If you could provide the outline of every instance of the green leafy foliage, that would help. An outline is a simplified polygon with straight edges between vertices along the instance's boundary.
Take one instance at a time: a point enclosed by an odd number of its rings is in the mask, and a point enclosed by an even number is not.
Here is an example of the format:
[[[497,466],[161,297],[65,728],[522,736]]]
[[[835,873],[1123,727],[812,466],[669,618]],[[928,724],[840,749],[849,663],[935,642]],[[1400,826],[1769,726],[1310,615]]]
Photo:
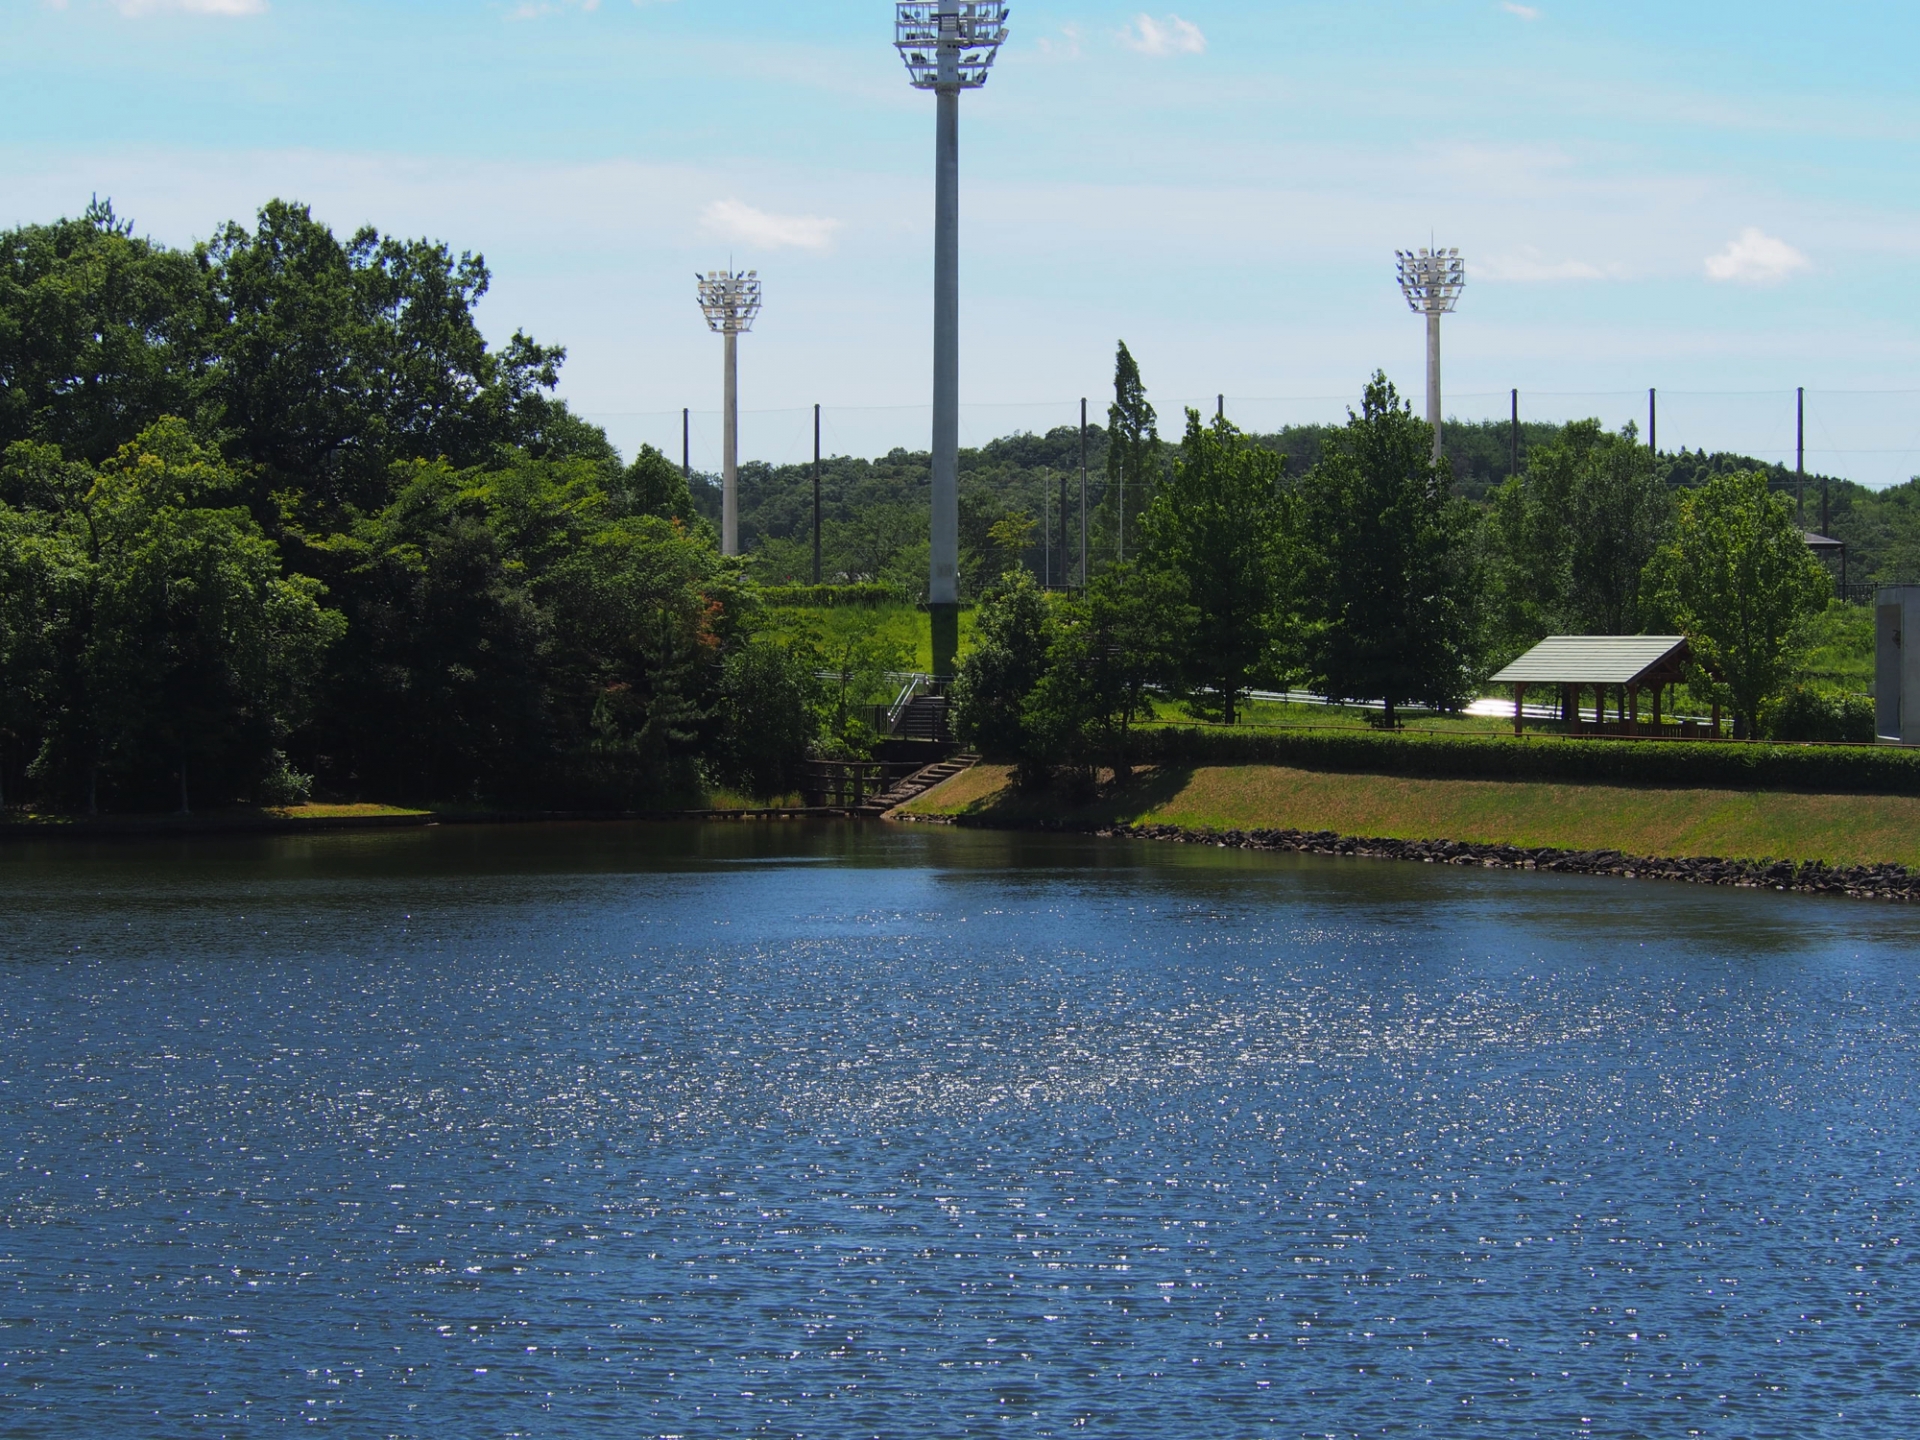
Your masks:
[[[1717,745],[1499,736],[1442,737],[1346,730],[1274,732],[1166,727],[1141,731],[1139,753],[1142,762],[1167,765],[1275,764],[1308,769],[1433,778],[1497,778],[1809,792],[1920,795],[1920,752],[1889,748],[1857,748],[1751,743]]]
[[[1029,778],[1046,774],[1046,761],[1028,714],[1028,700],[1050,664],[1054,622],[1046,596],[1028,573],[1008,572],[982,598],[976,617],[974,649],[961,660],[952,691],[952,728],[958,739],[990,756],[1018,761]]]
[[[1179,637],[1195,633],[1194,617],[1173,574],[1124,561],[1099,574],[1083,597],[1057,601],[1054,635],[1045,670],[1026,701],[1021,721],[1032,763],[1050,767],[1109,767],[1123,780],[1131,769],[1135,724],[1154,715],[1154,691],[1180,684],[1183,656]]]
[[[240,482],[180,421],[163,421],[144,432],[98,468],[63,460],[55,447],[19,441],[8,449],[1,481],[0,533],[6,536],[8,689],[20,693],[9,716],[15,734],[34,746],[33,774],[55,795],[96,806],[102,785],[120,802],[152,805],[169,796],[190,809],[194,788],[220,802],[253,792],[284,764],[277,747],[305,715],[319,661],[345,628],[339,614],[321,608],[322,586],[311,577],[283,575],[276,548],[245,509],[231,503]]]
[[[1709,693],[1732,705],[1736,735],[1751,735],[1764,703],[1782,690],[1794,671],[1794,641],[1801,622],[1824,607],[1833,587],[1826,571],[1807,549],[1787,498],[1770,493],[1763,473],[1742,472],[1718,476],[1681,497],[1671,539],[1654,556],[1648,576],[1651,598],[1667,621],[1688,635],[1699,673],[1688,678],[1696,693]]]
[[[1338,435],[1329,439],[1324,456],[1304,480],[1301,605],[1307,673],[1324,694],[1339,700],[1383,700],[1385,724],[1394,725],[1396,707],[1411,700],[1454,709],[1468,696],[1476,659],[1475,585],[1470,546],[1474,517],[1464,501],[1451,497],[1445,466],[1431,460],[1432,432],[1399,397],[1385,376],[1377,373],[1366,389],[1361,410]]]
[[[1673,500],[1656,472],[1655,458],[1628,433],[1608,434],[1593,420],[1569,425],[1556,439],[1533,448],[1526,469],[1493,492],[1487,518],[1488,570],[1499,652],[1516,655],[1547,634],[1627,634],[1640,632],[1645,615],[1640,593],[1643,571],[1669,528]]]
[[[800,787],[802,762],[820,729],[819,710],[822,686],[808,651],[756,638],[730,652],[723,661],[716,717],[718,728],[710,767],[714,777],[725,785],[756,797],[781,796]]]
[[[1137,362],[1123,341],[1117,345],[1113,403],[1109,406],[1105,466],[1105,485],[1094,520],[1098,535],[1096,554],[1123,562],[1129,540],[1138,551],[1140,518],[1150,509],[1163,470],[1163,454],[1155,412],[1148,400]]]
[[[0,483],[1,768],[24,751],[43,801],[148,806],[169,798],[284,800],[314,786],[334,796],[618,806],[693,795],[709,775],[748,787],[785,785],[819,726],[810,669],[796,657],[752,641],[760,609],[737,563],[722,560],[682,471],[649,447],[623,468],[606,438],[551,397],[564,352],[518,334],[493,348],[475,318],[490,279],[481,257],[364,229],[342,240],[302,206],[275,200],[189,254],[140,240],[103,205],[78,220],[0,234],[0,442],[12,444]]]
[[[1278,668],[1282,630],[1289,615],[1288,498],[1281,489],[1282,460],[1275,453],[1253,446],[1223,419],[1203,424],[1197,411],[1189,410],[1180,455],[1158,488],[1143,525],[1148,565],[1175,583],[1186,633],[1176,635],[1185,685],[1200,713],[1216,713],[1233,724],[1247,687]]]
[[[1763,729],[1769,738],[1782,741],[1812,741],[1872,744],[1875,738],[1875,713],[1873,701],[1864,695],[1848,694],[1798,682],[1787,687],[1784,693],[1765,707],[1762,713]]]

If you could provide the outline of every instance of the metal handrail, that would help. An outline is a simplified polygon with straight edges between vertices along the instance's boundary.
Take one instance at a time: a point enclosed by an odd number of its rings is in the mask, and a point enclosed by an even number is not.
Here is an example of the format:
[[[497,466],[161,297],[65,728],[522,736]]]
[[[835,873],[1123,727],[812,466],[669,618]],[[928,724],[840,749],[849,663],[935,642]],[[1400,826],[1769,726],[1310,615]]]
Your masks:
[[[897,675],[889,678],[904,678],[906,682],[895,701],[888,711],[888,733],[897,731],[901,719],[922,685],[931,682],[931,675],[912,673],[903,676]]]

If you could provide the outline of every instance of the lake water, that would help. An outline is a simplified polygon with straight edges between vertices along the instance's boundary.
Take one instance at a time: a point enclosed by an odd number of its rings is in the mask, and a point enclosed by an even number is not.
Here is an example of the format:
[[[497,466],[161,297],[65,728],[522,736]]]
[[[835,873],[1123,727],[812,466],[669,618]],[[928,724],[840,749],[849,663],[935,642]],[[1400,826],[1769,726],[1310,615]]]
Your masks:
[[[1641,883],[908,827],[791,825],[463,829],[0,852],[0,1435],[190,1436],[276,1434],[299,1422],[357,1436],[1541,1435],[1874,1436],[1919,1434],[1920,914],[1855,902]]]

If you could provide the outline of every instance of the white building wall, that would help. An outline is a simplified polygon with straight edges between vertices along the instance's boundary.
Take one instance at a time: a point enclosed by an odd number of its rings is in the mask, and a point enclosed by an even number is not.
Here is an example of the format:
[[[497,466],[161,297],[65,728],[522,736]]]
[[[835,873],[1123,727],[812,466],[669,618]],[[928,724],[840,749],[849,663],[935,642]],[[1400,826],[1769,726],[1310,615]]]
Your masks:
[[[1920,745],[1920,585],[1882,586],[1875,596],[1876,655],[1875,684],[1876,732],[1882,743]]]

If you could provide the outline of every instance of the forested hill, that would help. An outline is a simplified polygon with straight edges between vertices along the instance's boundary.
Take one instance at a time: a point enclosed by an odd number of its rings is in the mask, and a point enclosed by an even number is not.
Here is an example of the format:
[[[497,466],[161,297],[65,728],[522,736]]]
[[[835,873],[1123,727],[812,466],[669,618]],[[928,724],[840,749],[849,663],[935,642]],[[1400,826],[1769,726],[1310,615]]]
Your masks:
[[[1061,484],[1066,483],[1065,543],[1077,561],[1079,538],[1079,430],[1068,425],[1042,435],[1016,434],[960,453],[962,569],[971,594],[1011,561],[1034,571],[1060,578]],[[927,565],[930,458],[928,452],[897,449],[875,461],[836,455],[821,462],[823,577],[880,579],[912,596],[923,586]],[[1821,483],[1826,483],[1832,534],[1849,546],[1849,575],[1855,581],[1920,579],[1920,483],[1912,482],[1877,492],[1840,478],[1810,474],[1803,479],[1806,529],[1819,528]],[[774,583],[804,582],[812,576],[812,466],[748,463],[741,466],[741,535],[757,574]],[[1512,476],[1512,434],[1506,421],[1449,422],[1442,438],[1458,495],[1481,505]],[[1743,471],[1764,471],[1775,491],[1795,493],[1793,472],[1741,454],[1662,451],[1658,466],[1670,489],[1694,489],[1712,477]],[[1107,430],[1090,424],[1086,444],[1090,543],[1096,567],[1115,557],[1114,498],[1109,494]],[[1307,425],[1249,437],[1254,444],[1286,456],[1286,476],[1298,479],[1320,461],[1333,426]],[[1566,426],[1522,421],[1519,454],[1523,472],[1532,451],[1561,441]],[[718,476],[695,476],[695,505],[717,522],[720,504]],[[1170,465],[1177,445],[1166,439],[1160,445],[1162,467]],[[1027,544],[1008,543],[1025,533]]]

